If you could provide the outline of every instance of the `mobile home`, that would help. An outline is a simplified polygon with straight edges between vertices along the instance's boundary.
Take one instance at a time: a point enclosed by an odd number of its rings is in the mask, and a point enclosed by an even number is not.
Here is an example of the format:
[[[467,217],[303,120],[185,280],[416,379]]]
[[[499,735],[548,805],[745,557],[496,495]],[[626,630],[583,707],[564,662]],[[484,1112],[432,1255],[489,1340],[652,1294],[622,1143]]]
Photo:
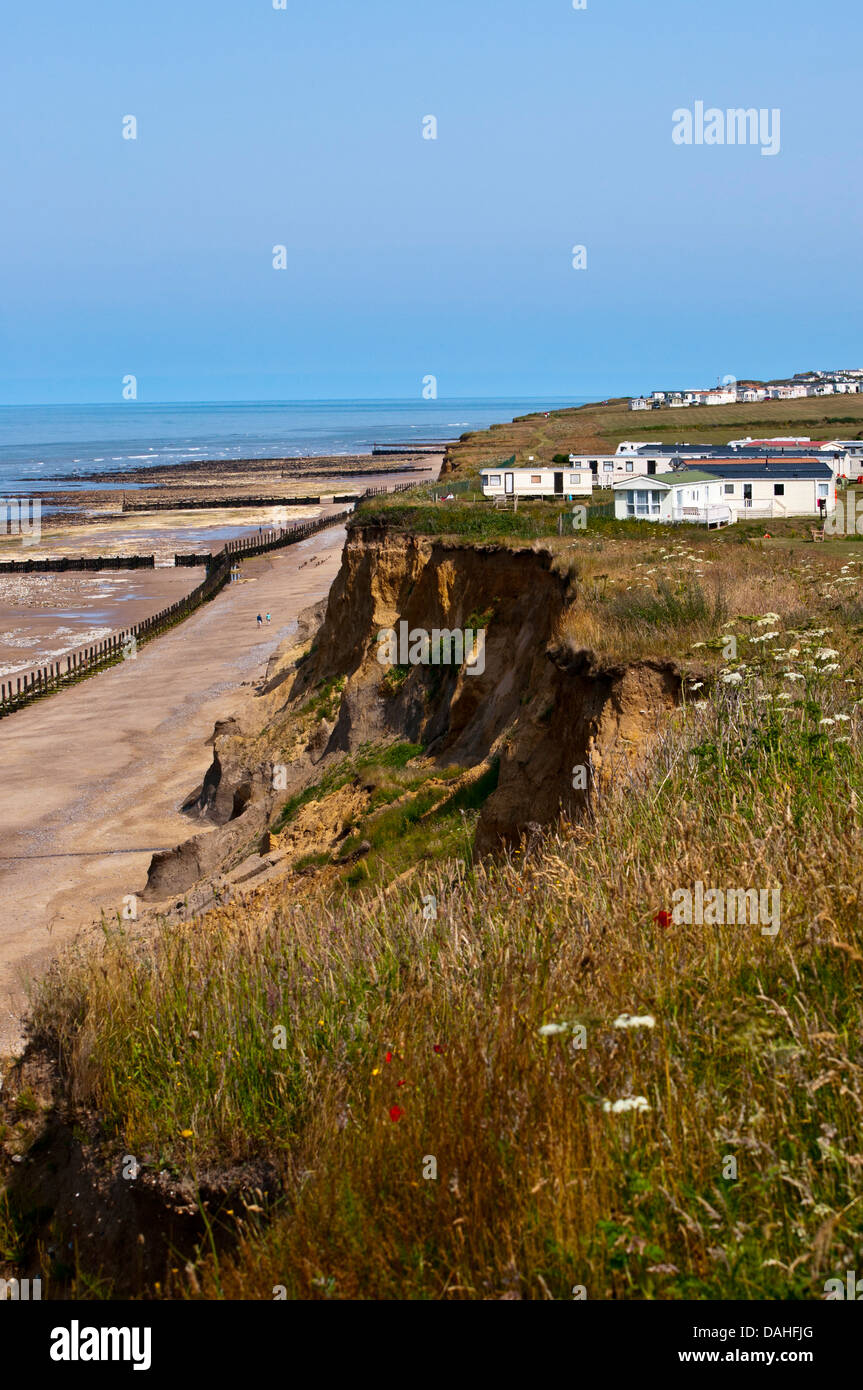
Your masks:
[[[593,484],[590,467],[579,468],[569,465],[564,467],[550,468],[539,466],[527,468],[507,467],[482,469],[480,474],[483,496],[490,498],[558,498],[565,500],[590,497]]]
[[[714,526],[728,525],[735,520],[734,511],[722,500],[722,482],[710,474],[694,469],[687,469],[677,473],[619,479],[613,484],[615,513],[617,519],[641,520],[667,523],[690,522]]]
[[[832,515],[836,507],[836,489],[832,467],[828,459],[784,457],[747,461],[730,461],[726,458],[699,460],[695,469],[708,472],[720,481],[722,490],[721,502],[733,510],[737,519],[764,517],[776,518],[806,516],[816,517]],[[685,473],[696,471],[686,468]]]

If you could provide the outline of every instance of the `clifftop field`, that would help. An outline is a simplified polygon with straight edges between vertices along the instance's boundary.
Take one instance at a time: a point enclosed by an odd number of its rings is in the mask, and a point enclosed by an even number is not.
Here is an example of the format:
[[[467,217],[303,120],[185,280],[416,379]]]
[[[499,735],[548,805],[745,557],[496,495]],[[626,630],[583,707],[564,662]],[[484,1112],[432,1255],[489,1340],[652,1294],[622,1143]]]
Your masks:
[[[448,449],[445,466],[465,476],[498,459],[514,454],[520,464],[532,453],[538,462],[549,464],[555,453],[614,452],[622,440],[653,440],[668,444],[686,442],[723,444],[736,437],[780,437],[784,435],[808,435],[811,439],[863,438],[863,395],[857,394],[795,400],[631,412],[626,398],[553,412],[547,420],[543,415],[530,415],[466,437]]]

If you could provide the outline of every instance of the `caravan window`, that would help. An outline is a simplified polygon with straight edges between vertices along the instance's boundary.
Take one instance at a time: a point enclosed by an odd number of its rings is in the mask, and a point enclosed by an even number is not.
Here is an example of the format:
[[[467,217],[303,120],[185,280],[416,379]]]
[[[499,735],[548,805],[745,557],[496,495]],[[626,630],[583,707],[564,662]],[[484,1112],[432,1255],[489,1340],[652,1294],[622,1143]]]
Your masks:
[[[542,479],[540,474],[532,474],[530,480],[532,484],[541,484]]]
[[[571,486],[581,486],[581,474],[569,474],[569,482]]]
[[[500,486],[501,480],[501,474],[491,474],[487,476],[487,486]]]
[[[603,471],[609,472],[614,470],[614,463],[609,461],[603,463]]]
[[[784,496],[784,483],[774,483],[774,496]]]
[[[649,489],[633,489],[627,491],[627,516],[641,518],[658,517],[660,513],[660,499],[657,493]]]
[[[627,462],[625,465],[625,471],[628,473],[632,473],[634,470],[634,466],[632,462]]]

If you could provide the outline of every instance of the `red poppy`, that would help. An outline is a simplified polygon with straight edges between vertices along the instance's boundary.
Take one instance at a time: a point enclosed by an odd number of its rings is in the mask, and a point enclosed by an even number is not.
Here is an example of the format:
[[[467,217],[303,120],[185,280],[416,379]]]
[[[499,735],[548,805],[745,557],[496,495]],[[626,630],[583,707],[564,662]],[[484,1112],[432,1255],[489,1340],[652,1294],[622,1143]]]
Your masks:
[[[393,1054],[389,1050],[385,1055],[385,1063],[391,1063]]]
[[[402,1109],[397,1105],[393,1105],[389,1110],[390,1119],[394,1122],[398,1122],[404,1113]]]
[[[659,911],[655,914],[653,919],[655,923],[664,928],[669,927],[672,923],[672,914],[663,909]]]
[[[397,1082],[397,1086],[402,1086],[406,1084],[406,1083],[405,1079],[401,1079]]]
[[[435,1044],[433,1047],[433,1051],[437,1054],[442,1054],[445,1049],[443,1045],[439,1044]]]

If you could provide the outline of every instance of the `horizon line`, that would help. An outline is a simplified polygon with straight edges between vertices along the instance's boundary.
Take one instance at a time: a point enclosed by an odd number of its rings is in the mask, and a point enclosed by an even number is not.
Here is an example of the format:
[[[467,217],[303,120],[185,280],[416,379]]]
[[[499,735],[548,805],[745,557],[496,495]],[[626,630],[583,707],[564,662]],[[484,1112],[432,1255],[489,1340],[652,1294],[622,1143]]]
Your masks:
[[[138,407],[155,407],[185,405],[280,405],[303,404],[350,404],[413,403],[423,406],[436,403],[442,405],[455,404],[470,401],[507,402],[514,400],[547,401],[570,400],[582,402],[604,399],[606,396],[566,396],[561,393],[545,396],[514,392],[504,396],[489,396],[479,395],[439,397],[433,403],[414,397],[383,396],[377,397],[323,397],[261,398],[209,400],[201,399],[153,401],[91,401],[15,402],[0,402],[0,409],[53,408],[76,407],[86,408],[97,407],[126,409]]]

